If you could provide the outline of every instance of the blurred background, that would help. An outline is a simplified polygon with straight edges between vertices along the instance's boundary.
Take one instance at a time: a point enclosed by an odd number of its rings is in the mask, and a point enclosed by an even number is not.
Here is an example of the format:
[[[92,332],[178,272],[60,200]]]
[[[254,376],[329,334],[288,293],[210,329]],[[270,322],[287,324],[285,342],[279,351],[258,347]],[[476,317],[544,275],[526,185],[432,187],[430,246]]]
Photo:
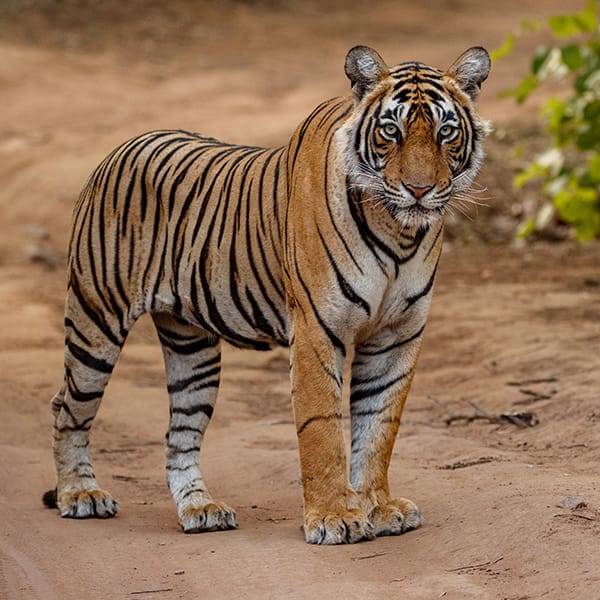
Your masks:
[[[0,0],[0,561],[0,598],[16,599],[147,598],[381,598],[471,600],[554,598],[565,600],[599,597],[600,492],[598,487],[599,437],[600,243],[577,245],[574,232],[551,211],[539,216],[547,196],[534,181],[515,189],[513,182],[542,150],[547,169],[558,169],[567,187],[560,149],[552,148],[540,110],[553,97],[556,112],[572,89],[571,79],[555,79],[535,90],[542,72],[554,75],[600,61],[600,43],[585,51],[568,37],[597,21],[594,0],[266,0],[253,2],[238,0]],[[414,59],[445,69],[466,49],[477,44],[498,52],[479,102],[480,115],[494,123],[479,183],[488,190],[475,196],[487,205],[447,219],[446,237],[425,341],[391,468],[391,487],[417,502],[428,518],[425,527],[405,536],[329,551],[306,547],[298,530],[302,511],[294,427],[290,412],[287,352],[255,353],[225,349],[220,399],[203,450],[203,470],[216,496],[237,507],[241,529],[225,535],[181,536],[164,479],[163,433],[167,425],[168,404],[159,345],[149,319],[142,319],[129,338],[93,429],[95,470],[124,508],[117,519],[68,523],[42,507],[41,494],[54,485],[49,401],[62,382],[65,262],[72,207],[91,170],[119,143],[150,129],[179,128],[250,145],[284,145],[299,122],[325,99],[350,92],[343,68],[346,52],[357,43],[374,47],[390,65]],[[585,79],[586,114],[566,159],[577,159],[600,145],[600,69]],[[587,178],[579,176],[585,207],[597,206],[600,158]],[[534,235],[516,243],[516,231],[534,220]],[[547,22],[550,15],[584,13],[588,16]],[[558,54],[535,50],[558,43],[568,45]],[[514,411],[530,419],[521,427],[515,426]],[[503,93],[516,87],[525,102]]]
[[[357,44],[371,45],[391,64],[416,59],[444,69],[466,48],[478,44],[491,50],[498,47],[528,19],[544,19],[552,14],[582,9],[583,0],[506,0],[500,3],[474,0],[432,0],[425,2],[375,0],[348,2],[334,0],[192,1],[1,0],[0,5],[0,82],[2,102],[0,117],[0,207],[3,228],[0,237],[0,265],[39,260],[50,266],[60,263],[66,246],[71,207],[88,174],[103,156],[122,141],[151,128],[181,128],[208,134],[228,141],[260,145],[283,145],[299,121],[324,99],[349,92],[342,66],[347,49]],[[522,194],[515,194],[510,181],[521,164],[513,151],[519,137],[529,139],[541,130],[536,116],[540,101],[535,96],[523,105],[499,96],[501,91],[515,87],[528,72],[534,48],[549,36],[543,32],[521,36],[509,57],[497,61],[484,88],[479,111],[495,123],[496,132],[488,145],[489,159],[481,180],[488,190],[490,208],[479,210],[475,219],[450,220],[448,236],[466,242],[511,242],[522,212]]]

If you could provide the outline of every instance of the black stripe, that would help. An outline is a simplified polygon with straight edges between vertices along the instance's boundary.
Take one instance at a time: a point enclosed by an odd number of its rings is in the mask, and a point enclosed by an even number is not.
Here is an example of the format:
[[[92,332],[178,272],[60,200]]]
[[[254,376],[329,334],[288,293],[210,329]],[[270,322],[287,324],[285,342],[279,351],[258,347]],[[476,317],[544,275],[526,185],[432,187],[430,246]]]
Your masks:
[[[128,267],[127,271],[128,279],[131,282],[132,275],[133,271],[134,259],[136,258],[135,235],[133,229],[130,233],[129,250],[128,263]]]
[[[427,252],[426,256],[424,258],[424,262],[428,259],[436,245],[438,240],[440,237],[443,231],[443,227],[440,227],[434,239],[431,244],[429,249]]]
[[[273,328],[266,317],[259,304],[254,297],[250,289],[246,286],[245,290],[247,298],[252,308],[253,326],[267,335],[268,337],[273,339],[277,337]],[[264,286],[259,282],[259,287],[264,294]],[[266,299],[266,295],[262,296]]]
[[[181,300],[179,294],[179,283],[182,279],[180,269],[182,256],[185,249],[185,242],[184,237],[181,232],[185,230],[184,225],[187,224],[188,211],[192,201],[196,198],[199,191],[199,179],[196,177],[188,193],[179,212],[173,236],[171,260],[172,266],[172,274],[171,285],[175,299],[174,311],[177,313],[181,312]]]
[[[173,332],[168,332],[160,328],[158,331],[161,344],[179,355],[189,355],[197,353],[207,349],[216,347],[215,340],[209,337],[200,339],[193,337],[190,342],[182,343],[173,338]],[[217,357],[220,358],[220,353]]]
[[[91,424],[95,417],[94,415],[85,419],[80,423],[78,425],[77,421],[69,408],[66,402],[61,407],[64,412],[68,415],[74,424],[73,426],[64,425],[57,429],[61,432],[66,430],[70,431],[86,431],[91,428]],[[67,368],[66,373],[67,379],[71,378],[71,372]],[[54,435],[54,439],[58,438]]]
[[[164,250],[166,241],[168,240],[168,228],[165,228],[165,239],[162,245],[159,244],[159,239],[158,235],[161,218],[161,212],[160,199],[158,189],[155,194],[153,227],[152,234],[150,240],[144,240],[151,250],[146,258],[146,267],[142,276],[142,285],[143,289],[147,289],[148,284],[147,279],[151,268],[154,262],[154,257],[157,253],[161,256],[161,260],[164,261],[165,252]],[[160,268],[155,278],[160,281]]]
[[[420,299],[427,295],[431,291],[434,282],[438,264],[439,264],[439,256],[438,259],[430,277],[427,283],[423,289],[415,294],[406,298],[406,306],[403,310],[404,312],[408,310],[412,305]]]
[[[343,294],[349,301],[361,307],[366,313],[370,317],[371,311],[369,304],[362,298],[358,295],[341,273],[323,236],[320,229],[317,224],[317,231],[322,244],[325,250],[330,263],[335,273],[338,283]]]
[[[262,279],[262,275],[259,271],[254,254],[250,223],[250,203],[253,190],[253,186],[254,180],[251,180],[247,193],[243,194],[246,200],[245,238],[246,242],[245,248],[249,264],[255,280],[263,300],[269,307],[278,321],[282,330],[285,328],[284,321],[275,303],[271,298]],[[278,337],[275,332],[274,328],[266,317],[259,304],[250,290],[246,287],[246,296],[251,305],[253,317],[254,326],[265,333],[272,338]],[[263,259],[262,267],[269,277],[270,273],[261,241],[261,235],[257,231],[256,242]],[[259,201],[260,203],[262,191],[259,185],[258,191]],[[264,163],[261,167],[261,180],[264,175]],[[259,218],[262,219],[262,215],[259,211]],[[274,285],[278,293],[277,284]],[[272,274],[269,279],[273,280]],[[267,159],[271,159],[270,155]],[[283,337],[279,334],[279,338]]]
[[[185,448],[182,448],[176,445],[171,444],[167,442],[167,447],[171,450],[175,451],[178,454],[188,454],[194,452],[200,452],[200,447],[198,446],[193,446]]]
[[[307,426],[315,422],[320,421],[342,420],[342,415],[338,413],[333,415],[320,415],[311,417],[304,422],[297,430],[297,435],[299,435],[305,430]]]
[[[369,248],[376,259],[380,267],[384,270],[382,261],[377,251],[378,250],[382,252],[390,258],[396,265],[396,269],[398,269],[398,265],[401,259],[393,250],[372,232],[368,225],[362,209],[361,200],[361,195],[356,189],[349,189],[350,200],[349,205],[351,214],[356,224],[360,234],[364,242]]]
[[[103,396],[103,391],[95,392],[82,392],[75,387],[70,380],[69,382],[69,393],[72,399],[78,402],[83,402],[81,403],[90,402],[99,399]],[[77,429],[83,429],[83,425],[77,425]]]
[[[120,297],[127,310],[129,306],[129,299],[123,285],[120,273],[121,261],[120,257],[121,243],[121,235],[119,230],[117,227],[116,231],[115,254],[113,262],[113,270],[116,287]],[[124,315],[121,311],[120,313],[122,317],[121,322],[122,331],[124,329],[124,323],[123,321]],[[116,298],[115,303],[116,305]]]
[[[152,185],[156,187],[156,183],[162,170],[166,167],[167,174],[171,170],[173,166],[170,161],[174,154],[188,143],[188,140],[182,137],[176,137],[170,139],[162,145],[163,148],[171,145],[175,146],[168,152],[165,155],[155,167],[154,175],[152,181]]]
[[[204,302],[206,302],[208,317],[219,334],[232,344],[254,348],[258,350],[267,350],[271,347],[269,343],[265,342],[260,342],[242,335],[228,327],[226,322],[221,315],[217,307],[215,298],[212,292],[207,276],[207,269],[200,267],[198,269],[197,264],[203,265],[208,265],[209,246],[211,238],[210,234],[214,231],[214,223],[216,216],[216,211],[209,227],[209,235],[207,235],[200,253],[199,262],[193,264],[191,277],[193,282],[199,278],[202,289]],[[192,285],[191,293],[193,306],[197,306],[198,299],[196,286]]]
[[[65,329],[69,328],[73,330],[76,335],[86,344],[89,345],[91,344],[88,338],[77,328],[75,324],[70,318],[66,317],[64,320],[64,325]]]
[[[186,174],[185,172],[179,172],[173,179],[170,184],[169,192],[167,197],[168,199],[167,205],[168,207],[167,215],[167,219],[170,220],[172,216],[175,204],[178,189],[182,182],[184,181]],[[178,165],[173,168],[173,175],[174,175]]]
[[[93,285],[96,296],[100,300],[107,312],[110,312],[111,308],[102,291],[106,286],[101,287],[98,278],[98,270],[96,264],[96,258],[101,259],[101,270],[105,271],[105,264],[103,234],[104,225],[102,216],[100,219],[100,224],[98,228],[100,235],[100,253],[94,250],[92,233],[95,228],[95,204],[90,204],[90,215],[86,223],[87,227],[86,235],[87,245],[87,257],[90,262],[88,271],[91,275]],[[77,252],[82,252],[79,248]]]
[[[421,337],[425,329],[425,325],[423,325],[417,332],[408,338],[402,340],[389,345],[379,349],[370,351],[363,348],[357,348],[356,353],[361,355],[372,356],[376,356],[384,354],[394,349],[398,348],[411,342]]]
[[[196,493],[206,493],[206,488],[201,486],[195,485],[195,486],[188,490],[183,494],[179,496],[179,500],[180,502],[183,500]]]
[[[220,365],[208,371],[194,375],[185,379],[181,379],[175,382],[170,382],[167,387],[169,394],[172,394],[183,391],[190,387],[191,385],[205,380],[212,376],[220,374],[221,369]],[[212,387],[218,386],[218,380],[216,381],[207,382],[200,387],[196,386],[194,388],[194,392],[205,387]],[[212,363],[215,363],[213,358]],[[207,362],[211,363],[211,361]]]
[[[94,370],[105,373],[111,373],[114,365],[102,359],[95,357],[87,351],[76,344],[71,340],[67,340],[67,347],[72,355],[76,359],[85,366]]]
[[[282,300],[284,300],[284,294],[282,289],[280,289],[281,281],[276,281],[271,269],[269,266],[268,261],[261,237],[257,236],[256,241],[262,263],[266,276],[277,296]],[[286,323],[276,304],[272,298],[272,294],[268,292],[263,281],[256,272],[256,280],[259,286],[259,288],[264,299],[277,319],[281,330],[284,331],[286,327]]]
[[[171,471],[184,472],[193,468],[196,469],[198,464],[194,463],[183,466],[173,465],[169,463],[167,463],[166,468],[167,471]]]
[[[266,228],[264,219],[265,217],[265,212],[263,208],[263,192],[266,174],[272,161],[279,149],[274,149],[266,155],[266,157],[261,166],[260,173],[258,180],[257,202],[258,208],[257,207],[258,222],[263,236],[266,236]],[[277,176],[275,179],[275,186],[277,183]]]
[[[109,340],[116,346],[120,347],[123,343],[123,339],[119,339],[112,331],[107,323],[94,311],[90,302],[83,297],[77,278],[72,273],[69,283],[70,290],[72,291],[77,299],[80,306],[90,319],[106,337]]]
[[[199,433],[199,429],[195,426],[180,425],[178,426],[170,426],[167,435],[174,433],[190,433],[195,434]]]
[[[346,350],[342,341],[335,335],[331,329],[325,322],[319,313],[310,293],[310,292],[299,271],[297,263],[295,264],[296,276],[301,285],[310,304],[314,315],[317,321],[330,340],[334,347],[339,349],[344,358],[346,355]]]
[[[201,403],[183,407],[179,406],[171,407],[171,414],[179,414],[184,415],[189,417],[197,415],[199,413],[203,413],[210,419],[212,416],[214,409],[212,405],[205,403]]]
[[[348,243],[345,237],[339,229],[333,214],[331,206],[331,202],[327,201],[325,203],[329,216],[330,222],[335,232],[342,244],[346,252],[360,273],[363,274],[363,270],[357,261],[349,247]],[[328,179],[329,177],[328,167],[331,148],[333,140],[333,136],[329,137],[325,160],[326,165],[324,171],[324,187],[326,194],[328,193],[329,183]],[[343,117],[347,114],[348,110],[343,113]]]
[[[121,223],[121,231],[123,235],[126,235],[126,232],[130,209],[131,201],[133,194],[133,190],[137,183],[136,179],[138,170],[138,167],[136,166],[133,171],[130,177],[129,183],[125,194],[123,203],[121,209],[122,218]],[[115,209],[116,212],[116,206]]]
[[[387,382],[376,386],[360,390],[352,390],[350,397],[350,404],[352,404],[380,394],[384,392],[409,375],[410,371],[403,373]],[[351,383],[351,387],[359,385],[363,385],[372,381],[376,380],[376,378],[372,378],[363,381],[354,378]],[[351,414],[356,414],[353,410]]]
[[[294,137],[298,139],[295,147],[293,153],[288,154],[288,173],[294,173],[296,163],[301,146],[302,146],[304,137],[313,121],[316,120],[320,113],[328,107],[330,101],[328,100],[320,104],[305,120],[301,125],[297,133]]]

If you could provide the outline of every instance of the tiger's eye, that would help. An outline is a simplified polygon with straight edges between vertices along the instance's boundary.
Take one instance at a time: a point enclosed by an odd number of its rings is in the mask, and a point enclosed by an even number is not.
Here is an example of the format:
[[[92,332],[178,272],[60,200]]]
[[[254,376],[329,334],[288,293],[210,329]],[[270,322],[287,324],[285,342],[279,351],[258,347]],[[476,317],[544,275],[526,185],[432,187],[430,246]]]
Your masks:
[[[381,127],[381,131],[384,135],[385,137],[392,138],[396,137],[398,133],[398,128],[395,124],[389,123],[387,124],[386,124]]]
[[[454,132],[455,128],[454,126],[447,124],[441,127],[439,131],[439,135],[442,137],[448,137]]]

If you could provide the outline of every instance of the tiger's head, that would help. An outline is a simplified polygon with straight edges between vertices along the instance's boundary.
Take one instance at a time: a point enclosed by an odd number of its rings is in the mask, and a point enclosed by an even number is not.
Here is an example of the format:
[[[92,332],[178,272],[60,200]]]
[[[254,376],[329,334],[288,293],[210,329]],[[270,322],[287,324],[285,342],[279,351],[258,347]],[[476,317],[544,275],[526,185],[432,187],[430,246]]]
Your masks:
[[[475,104],[483,81],[487,78],[490,68],[490,57],[485,49],[477,47],[467,50],[444,72],[417,62],[403,63],[389,69],[377,52],[364,46],[355,46],[346,56],[345,71],[352,84],[354,111],[338,133],[346,165],[349,186],[360,189],[368,198],[381,203],[404,227],[428,227],[440,218],[452,205],[454,199],[460,200],[470,189],[483,157],[482,140],[489,131],[488,123],[480,119],[475,110]]]

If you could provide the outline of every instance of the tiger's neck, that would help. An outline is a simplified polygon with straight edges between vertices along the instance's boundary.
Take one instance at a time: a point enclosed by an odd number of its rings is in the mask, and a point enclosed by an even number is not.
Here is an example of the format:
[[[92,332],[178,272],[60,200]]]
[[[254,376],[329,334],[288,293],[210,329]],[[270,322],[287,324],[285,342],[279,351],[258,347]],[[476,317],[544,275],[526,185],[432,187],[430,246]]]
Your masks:
[[[289,270],[296,268],[292,263],[301,264],[303,269],[319,269],[318,244],[324,244],[331,256],[345,257],[359,271],[375,268],[388,279],[398,279],[402,267],[420,252],[428,260],[437,261],[441,244],[443,224],[441,219],[426,226],[401,224],[384,205],[354,182],[346,154],[348,135],[347,121],[352,112],[352,100],[337,98],[321,104],[297,129],[287,148],[287,205],[285,215],[284,262]]]

